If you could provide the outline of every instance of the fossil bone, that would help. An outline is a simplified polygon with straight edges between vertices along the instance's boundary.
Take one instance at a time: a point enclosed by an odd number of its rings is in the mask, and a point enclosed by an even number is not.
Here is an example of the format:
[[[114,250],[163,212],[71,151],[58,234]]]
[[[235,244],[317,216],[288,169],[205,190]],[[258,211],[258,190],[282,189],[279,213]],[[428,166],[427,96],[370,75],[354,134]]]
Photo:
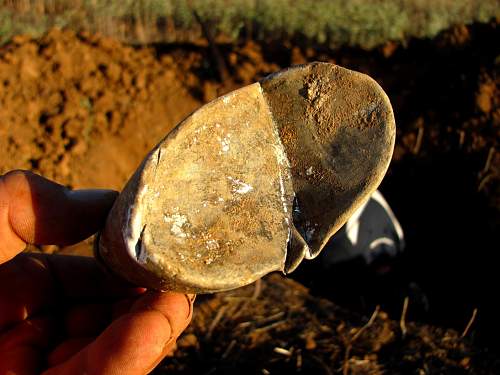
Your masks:
[[[244,286],[272,271],[291,272],[303,259],[315,257],[330,238],[379,185],[390,162],[395,140],[395,123],[390,101],[377,83],[368,76],[326,63],[314,63],[285,70],[208,103],[189,116],[172,131],[149,153],[129,181],[112,209],[96,246],[96,255],[108,268],[134,283],[156,289],[190,292],[212,292]]]

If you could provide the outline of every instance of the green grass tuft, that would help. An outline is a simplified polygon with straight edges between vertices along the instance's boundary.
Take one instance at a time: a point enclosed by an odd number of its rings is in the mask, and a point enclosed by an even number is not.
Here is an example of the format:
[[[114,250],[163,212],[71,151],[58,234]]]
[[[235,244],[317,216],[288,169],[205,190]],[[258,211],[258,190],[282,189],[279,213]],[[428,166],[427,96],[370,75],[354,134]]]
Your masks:
[[[235,41],[245,35],[260,40],[285,39],[298,39],[333,47],[346,45],[372,48],[387,41],[405,41],[412,37],[431,37],[454,24],[488,21],[500,17],[500,0],[291,0],[110,0],[106,1],[86,0],[4,0],[0,5],[0,43],[4,43],[14,35],[24,33],[38,36],[54,26],[98,32],[132,43],[171,42],[190,42],[201,38],[201,29],[193,15],[193,10],[210,26],[216,35]]]

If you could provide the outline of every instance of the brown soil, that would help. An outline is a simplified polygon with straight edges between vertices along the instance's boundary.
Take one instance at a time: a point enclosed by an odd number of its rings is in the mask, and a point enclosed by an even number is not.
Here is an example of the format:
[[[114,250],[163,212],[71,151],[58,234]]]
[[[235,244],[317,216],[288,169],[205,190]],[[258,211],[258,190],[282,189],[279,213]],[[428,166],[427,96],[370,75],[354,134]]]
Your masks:
[[[230,373],[236,365],[244,373],[404,373],[499,373],[499,364],[483,345],[498,346],[498,308],[494,305],[500,278],[497,269],[500,196],[499,169],[500,111],[498,86],[499,46],[491,42],[500,38],[497,23],[454,28],[433,40],[414,40],[407,47],[391,44],[371,52],[355,49],[332,51],[273,44],[261,45],[250,42],[240,46],[219,45],[229,67],[231,80],[221,84],[208,48],[185,45],[132,48],[103,37],[54,30],[39,41],[20,36],[0,50],[0,174],[14,168],[31,169],[72,187],[103,187],[120,189],[146,153],[181,119],[205,102],[229,90],[254,81],[282,67],[314,60],[330,61],[372,75],[386,90],[395,108],[398,136],[394,159],[382,189],[406,232],[407,252],[383,278],[352,264],[325,274],[314,261],[302,266],[295,277],[311,287],[311,293],[295,282],[275,276],[263,280],[260,293],[252,286],[235,292],[200,298],[193,325],[179,343],[179,351],[164,363],[169,372],[202,373]],[[475,307],[480,310],[465,340],[456,331],[409,323],[404,338],[398,322],[403,299],[410,296],[407,320],[420,320],[463,331]],[[89,242],[60,251],[67,253],[88,253]],[[311,294],[319,294],[359,312],[349,312]],[[379,303],[388,314],[379,311],[372,322],[358,334]],[[59,250],[48,246],[43,251]]]
[[[0,92],[2,124],[0,142],[0,149],[5,150],[0,160],[0,172],[15,168],[32,169],[73,187],[88,187],[99,186],[120,189],[147,152],[167,132],[188,114],[199,106],[201,102],[191,97],[183,83],[185,75],[180,72],[171,56],[166,55],[158,59],[153,50],[126,47],[111,39],[95,37],[89,35],[76,37],[73,33],[54,30],[37,42],[24,37],[18,37],[0,51]]]

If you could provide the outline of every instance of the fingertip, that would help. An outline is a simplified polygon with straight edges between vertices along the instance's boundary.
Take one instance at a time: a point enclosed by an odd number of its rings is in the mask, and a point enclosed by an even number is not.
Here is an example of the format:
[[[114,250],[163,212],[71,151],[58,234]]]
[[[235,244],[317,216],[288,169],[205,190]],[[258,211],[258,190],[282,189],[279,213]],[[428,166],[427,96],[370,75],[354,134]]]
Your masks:
[[[25,189],[19,189],[18,186],[23,184],[25,180],[25,174],[21,171],[12,171],[0,176],[0,264],[7,262],[13,258],[25,248],[26,244],[19,236],[11,225],[10,214],[12,202],[12,195],[11,191],[18,191],[21,195]]]
[[[194,299],[189,295],[171,292],[164,292],[148,291],[135,302],[131,309],[131,312],[148,311],[157,311],[164,315],[169,322],[172,328],[172,335],[177,338],[186,328],[190,322],[192,317]]]
[[[18,169],[16,170],[8,171],[8,172],[1,176],[0,175],[0,180],[2,180],[7,184],[14,189],[24,184],[28,181],[28,179],[38,175],[28,170],[22,170]]]

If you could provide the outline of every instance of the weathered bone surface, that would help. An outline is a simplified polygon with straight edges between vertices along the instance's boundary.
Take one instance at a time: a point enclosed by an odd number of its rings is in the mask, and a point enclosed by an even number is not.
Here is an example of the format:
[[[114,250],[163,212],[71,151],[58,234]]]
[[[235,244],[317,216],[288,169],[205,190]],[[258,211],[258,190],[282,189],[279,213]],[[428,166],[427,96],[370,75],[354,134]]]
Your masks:
[[[350,215],[377,187],[385,173],[391,158],[395,136],[395,125],[391,105],[383,90],[368,76],[327,63],[314,63],[289,69],[270,76],[262,81],[232,92],[204,106],[188,117],[151,151],[129,181],[113,207],[96,248],[97,256],[110,269],[136,284],[157,289],[190,292],[212,292],[244,286],[272,271],[291,272],[304,257],[311,258],[318,254],[331,236],[343,225]]]

